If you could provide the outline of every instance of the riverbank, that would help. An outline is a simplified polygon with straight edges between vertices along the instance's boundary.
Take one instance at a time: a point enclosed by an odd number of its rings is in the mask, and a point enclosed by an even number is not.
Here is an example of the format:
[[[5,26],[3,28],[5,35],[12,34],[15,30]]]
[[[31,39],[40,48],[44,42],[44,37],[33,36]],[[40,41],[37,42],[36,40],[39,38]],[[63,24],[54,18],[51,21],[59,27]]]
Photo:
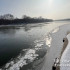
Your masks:
[[[63,47],[60,54],[60,57],[56,59],[55,59],[54,63],[56,64],[53,64],[53,67],[57,69],[55,70],[61,70],[60,68],[61,62],[60,63],[61,59],[61,58],[68,44],[68,40],[67,37],[65,38],[63,38]],[[58,62],[58,63],[57,64],[57,62]]]
[[[39,23],[48,22],[52,22],[54,20],[50,19],[40,19],[36,18],[38,19],[30,18],[25,18],[23,19],[15,19],[11,20],[5,19],[0,19],[0,25],[9,25],[14,24],[12,25],[18,24],[16,25],[20,24],[24,24],[33,23]]]
[[[64,42],[62,50],[60,56],[60,60],[61,58],[61,57],[68,44],[68,39],[66,38],[64,38],[63,41]]]
[[[63,46],[60,56],[60,59],[62,55],[68,44],[68,42],[67,35],[70,34],[70,31],[67,31],[67,34],[65,38],[63,38]]]
[[[51,46],[49,51],[46,55],[46,59],[44,64],[41,70],[47,70],[45,69],[49,70],[52,70],[52,67],[54,63],[54,59],[57,58],[59,58],[62,50],[63,48],[63,38],[65,38],[67,34],[68,31],[70,31],[70,24],[66,24],[64,25],[59,27],[59,30],[55,32],[56,31],[52,31],[50,34],[52,38]],[[57,29],[56,28],[56,30],[57,30]]]
[[[64,47],[66,47],[66,48],[63,53],[61,58],[60,65],[60,70],[70,70],[70,56],[69,58],[70,54],[70,42],[69,44],[70,40],[70,32],[68,30],[68,33],[66,37],[68,41],[66,41],[63,43],[68,45]]]

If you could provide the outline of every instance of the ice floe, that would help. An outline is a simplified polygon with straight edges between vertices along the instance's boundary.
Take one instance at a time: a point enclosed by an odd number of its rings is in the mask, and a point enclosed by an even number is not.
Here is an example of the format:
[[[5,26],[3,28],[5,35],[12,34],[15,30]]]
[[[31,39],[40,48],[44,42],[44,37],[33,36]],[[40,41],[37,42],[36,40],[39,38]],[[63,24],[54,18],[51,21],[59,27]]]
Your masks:
[[[35,50],[31,49],[29,49],[26,54],[25,56],[20,56],[22,55],[17,56],[20,58],[15,58],[17,59],[13,60],[6,64],[4,68],[0,70],[5,70],[3,69],[8,70],[20,70],[21,66],[22,68],[23,66],[28,64],[27,59],[30,63],[31,62],[39,55],[35,53]]]

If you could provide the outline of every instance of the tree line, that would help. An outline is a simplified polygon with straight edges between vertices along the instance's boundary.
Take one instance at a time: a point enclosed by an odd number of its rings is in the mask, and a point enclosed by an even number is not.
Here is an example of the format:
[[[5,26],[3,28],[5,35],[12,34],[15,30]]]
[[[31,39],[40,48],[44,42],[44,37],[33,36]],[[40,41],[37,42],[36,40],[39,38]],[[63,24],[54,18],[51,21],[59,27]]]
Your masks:
[[[50,19],[46,19],[41,17],[41,16],[37,18],[38,17],[32,17],[25,15],[22,16],[22,18],[15,18],[13,15],[9,14],[4,14],[6,15],[1,15],[0,18],[0,25],[1,25],[5,24],[3,25],[11,24],[22,24],[31,23],[35,23],[48,22],[52,22],[54,20]]]

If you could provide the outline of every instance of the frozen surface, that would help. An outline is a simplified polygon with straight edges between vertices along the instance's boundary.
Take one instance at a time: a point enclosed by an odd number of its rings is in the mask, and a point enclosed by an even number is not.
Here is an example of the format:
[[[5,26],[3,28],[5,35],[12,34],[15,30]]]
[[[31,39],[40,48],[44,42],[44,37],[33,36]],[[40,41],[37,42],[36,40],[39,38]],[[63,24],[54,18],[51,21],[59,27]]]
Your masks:
[[[68,34],[67,37],[68,40],[68,44],[62,56],[61,61],[61,65],[60,70],[70,70],[70,34]]]
[[[54,33],[58,32],[59,28],[58,26],[57,28],[56,28],[51,32]]]
[[[67,34],[68,31],[70,31],[70,24],[65,24],[65,25],[59,27],[59,28],[57,28],[57,30],[54,31],[55,31],[50,33],[50,35],[52,37],[52,42],[51,42],[51,45],[50,48],[47,54],[46,54],[46,57],[45,57],[46,59],[44,64],[41,70],[52,70],[52,66],[53,66],[54,60],[55,58],[59,58],[60,57],[60,54],[63,47],[63,38],[65,38]],[[65,70],[68,70],[68,69],[65,69]],[[64,70],[63,68],[62,70]],[[58,29],[60,29],[58,30]],[[70,69],[69,70],[70,70]]]

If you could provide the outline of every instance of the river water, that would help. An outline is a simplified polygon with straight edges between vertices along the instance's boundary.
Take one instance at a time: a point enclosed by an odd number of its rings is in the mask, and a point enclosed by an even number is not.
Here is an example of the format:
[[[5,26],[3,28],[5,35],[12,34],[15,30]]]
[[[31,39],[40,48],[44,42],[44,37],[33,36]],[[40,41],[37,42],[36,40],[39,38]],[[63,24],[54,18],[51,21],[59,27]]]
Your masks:
[[[67,23],[68,22],[51,22],[47,23],[48,22],[44,23],[40,23],[36,24],[38,23],[28,24],[18,25],[14,25],[0,26],[0,67],[1,67],[7,63],[8,63],[10,63],[10,61],[13,61],[12,65],[13,64],[17,64],[17,61],[19,65],[22,61],[20,60],[23,59],[24,59],[24,63],[21,65],[26,65],[26,64],[31,62],[35,60],[36,58],[39,59],[45,55],[47,50],[47,47],[50,47],[46,45],[48,44],[44,43],[47,41],[44,40],[48,33],[57,27],[58,27]],[[8,66],[6,65],[7,68],[9,65],[10,64],[8,64]],[[20,64],[19,68],[21,66]],[[28,62],[26,61],[29,60]],[[13,70],[15,69],[10,69]]]

